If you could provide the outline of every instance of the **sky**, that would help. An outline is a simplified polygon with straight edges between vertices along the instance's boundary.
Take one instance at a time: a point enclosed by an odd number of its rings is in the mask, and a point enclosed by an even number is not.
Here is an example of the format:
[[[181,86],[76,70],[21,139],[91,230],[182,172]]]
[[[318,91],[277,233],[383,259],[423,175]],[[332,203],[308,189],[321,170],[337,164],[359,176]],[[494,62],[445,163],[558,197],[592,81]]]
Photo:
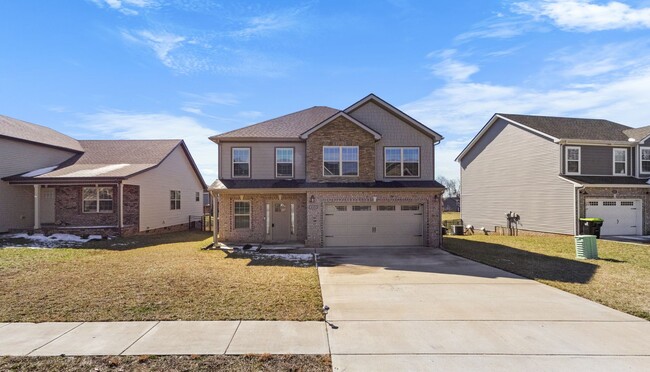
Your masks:
[[[317,105],[344,109],[372,92],[446,137],[436,148],[436,175],[457,179],[459,172],[455,157],[495,112],[602,118],[635,127],[650,123],[650,1],[530,0],[499,1],[481,0],[266,1],[158,0],[70,0],[64,1],[0,0],[0,114],[47,126],[78,139],[151,139],[184,138],[207,183],[211,183],[217,175],[217,145],[208,140],[210,136]]]

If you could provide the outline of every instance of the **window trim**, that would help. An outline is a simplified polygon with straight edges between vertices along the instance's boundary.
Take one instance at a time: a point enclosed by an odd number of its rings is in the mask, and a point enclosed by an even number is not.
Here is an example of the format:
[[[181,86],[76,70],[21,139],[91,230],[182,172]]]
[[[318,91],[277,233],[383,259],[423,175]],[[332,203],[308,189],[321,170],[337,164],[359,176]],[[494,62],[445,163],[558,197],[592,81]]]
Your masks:
[[[627,176],[628,174],[628,152],[627,148],[613,148],[612,151],[612,162],[613,160],[612,167],[613,165],[612,171],[612,175],[617,176]],[[621,161],[616,161],[616,154],[617,150],[622,150],[625,156],[625,160],[623,161],[624,165],[624,173],[616,173],[616,163],[621,163]]]
[[[421,178],[421,146],[385,146],[383,152],[384,160],[383,164],[384,170],[384,178]],[[417,160],[418,168],[418,176],[409,176],[403,175],[404,171],[404,149],[418,149],[418,162]],[[387,175],[386,166],[387,160],[386,151],[390,149],[400,149],[400,176],[391,176]]]
[[[274,154],[275,179],[276,178],[288,178],[290,179],[295,177],[295,147],[275,147]],[[278,167],[277,169],[278,164],[290,164],[286,162],[279,163],[278,160],[278,153],[277,155],[278,150],[291,150],[292,154],[291,155],[291,174],[290,176],[278,175]]]
[[[170,190],[170,210],[175,211],[173,210],[179,211],[177,210],[181,210],[182,205],[181,204],[182,197],[181,196],[181,190]],[[175,204],[173,209],[171,206],[171,202],[178,202],[178,206],[176,209],[176,204]],[[178,196],[177,198],[175,197]]]
[[[236,200],[233,202],[232,217],[233,215],[232,224],[232,229],[235,230],[242,230],[246,229],[250,230],[252,225],[252,202],[249,200]],[[248,227],[236,227],[236,217],[239,216],[248,216]],[[248,208],[248,214],[237,214],[236,211],[236,204],[238,203],[247,203],[249,207]]]
[[[323,177],[359,177],[360,173],[360,155],[359,146],[340,146],[335,145],[331,146],[322,146],[322,173]],[[339,148],[339,175],[329,175],[325,174],[325,148]],[[357,158],[356,162],[357,166],[357,171],[355,175],[343,175],[343,157],[342,153],[344,148],[356,148],[357,152]],[[353,162],[351,161],[345,161],[348,162]]]
[[[231,177],[234,178],[251,178],[252,172],[251,164],[252,162],[252,151],[251,147],[232,147],[231,150]],[[248,158],[248,162],[237,162],[237,164],[248,164],[248,175],[244,176],[236,176],[234,173],[234,167],[236,163],[235,160],[234,154],[235,150],[247,150],[249,155]]]
[[[114,209],[115,195],[113,186],[83,186],[81,189],[81,210],[83,214],[111,213],[114,213]],[[94,201],[97,203],[94,211],[85,211],[84,204],[85,200],[83,196],[84,192],[84,189],[95,189],[95,197]],[[99,199],[99,189],[111,189],[111,211],[107,210],[103,211],[100,210],[100,201],[106,201],[109,199]]]
[[[643,150],[645,149],[649,151],[650,151],[650,146],[640,146],[639,149],[639,174],[650,174],[650,171],[643,172],[643,163],[644,162],[643,157]],[[646,162],[650,162],[650,160],[645,160]]]
[[[564,173],[568,175],[577,175],[581,174],[581,147],[579,146],[565,146],[564,157],[565,163],[564,161],[565,166]],[[568,168],[569,161],[577,161],[575,160],[569,160],[568,157],[568,153],[570,149],[577,149],[578,151],[578,171],[576,172],[569,172],[569,166]]]

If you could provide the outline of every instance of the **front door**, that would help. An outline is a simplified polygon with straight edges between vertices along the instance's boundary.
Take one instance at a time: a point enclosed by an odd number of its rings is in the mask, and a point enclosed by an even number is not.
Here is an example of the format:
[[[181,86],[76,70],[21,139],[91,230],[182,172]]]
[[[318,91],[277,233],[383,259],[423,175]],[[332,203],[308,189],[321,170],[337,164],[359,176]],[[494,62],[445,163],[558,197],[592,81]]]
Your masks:
[[[282,243],[286,242],[290,239],[291,235],[290,222],[290,204],[285,202],[274,202],[272,210],[272,242],[277,243]]]
[[[55,188],[50,187],[46,188],[41,186],[40,193],[40,222],[43,224],[51,224],[55,223]]]

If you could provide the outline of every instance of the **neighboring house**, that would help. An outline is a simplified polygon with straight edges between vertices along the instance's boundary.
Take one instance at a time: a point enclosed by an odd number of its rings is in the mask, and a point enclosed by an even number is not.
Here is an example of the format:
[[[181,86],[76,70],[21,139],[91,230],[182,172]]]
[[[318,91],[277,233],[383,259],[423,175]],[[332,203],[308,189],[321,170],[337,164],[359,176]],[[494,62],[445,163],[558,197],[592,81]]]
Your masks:
[[[461,213],[464,223],[490,230],[506,224],[506,213],[513,212],[520,216],[519,229],[564,234],[580,233],[579,217],[600,217],[605,219],[602,235],[644,235],[650,233],[650,185],[646,182],[650,176],[650,127],[634,128],[606,120],[503,114],[495,114],[456,159],[461,164]]]
[[[333,246],[439,246],[441,241],[441,195],[445,188],[434,180],[434,147],[442,138],[439,134],[372,94],[343,110],[317,106],[230,132],[210,137],[218,145],[219,177],[210,188],[219,210],[218,231],[220,240],[228,242],[273,243],[298,242],[312,247]]]
[[[83,234],[95,233],[119,235],[177,230],[188,226],[189,215],[203,215],[203,192],[206,186],[183,140],[76,140],[51,129],[0,115],[0,233],[12,230],[41,230],[48,233],[65,231]]]
[[[459,212],[460,210],[460,197],[455,196],[457,197],[448,197],[443,199],[443,211],[446,212]]]

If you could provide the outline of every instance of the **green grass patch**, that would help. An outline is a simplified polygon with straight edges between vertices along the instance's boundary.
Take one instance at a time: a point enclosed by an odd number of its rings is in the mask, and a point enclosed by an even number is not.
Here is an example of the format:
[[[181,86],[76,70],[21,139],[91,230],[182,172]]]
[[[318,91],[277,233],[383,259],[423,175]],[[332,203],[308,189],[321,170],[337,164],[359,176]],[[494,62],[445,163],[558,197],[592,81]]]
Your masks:
[[[520,236],[474,235],[472,236],[444,236],[444,249],[452,253],[532,279],[636,316],[650,320],[650,246],[598,240],[599,260],[580,260],[575,258],[574,238],[565,236]]]

